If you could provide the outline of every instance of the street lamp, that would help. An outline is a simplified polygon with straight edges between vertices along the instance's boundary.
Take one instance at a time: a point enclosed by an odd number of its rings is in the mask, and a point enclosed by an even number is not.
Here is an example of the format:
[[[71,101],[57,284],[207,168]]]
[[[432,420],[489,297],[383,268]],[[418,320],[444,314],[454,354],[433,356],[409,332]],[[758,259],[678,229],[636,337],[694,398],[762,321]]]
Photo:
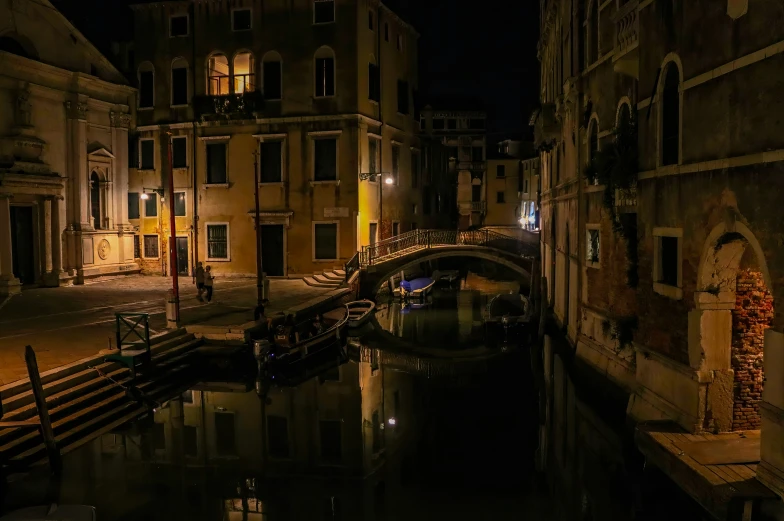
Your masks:
[[[374,172],[370,173],[360,173],[358,178],[362,181],[366,180],[375,181],[377,176],[384,178],[384,183],[388,185],[393,185],[395,181],[393,176],[386,172]],[[380,229],[379,234],[379,241],[383,239],[383,195],[382,184],[379,182],[379,225]]]
[[[163,202],[164,200],[164,190],[159,188],[150,188],[144,187],[141,196],[140,194],[140,199],[145,200],[149,199],[149,194],[154,193],[158,195]]]

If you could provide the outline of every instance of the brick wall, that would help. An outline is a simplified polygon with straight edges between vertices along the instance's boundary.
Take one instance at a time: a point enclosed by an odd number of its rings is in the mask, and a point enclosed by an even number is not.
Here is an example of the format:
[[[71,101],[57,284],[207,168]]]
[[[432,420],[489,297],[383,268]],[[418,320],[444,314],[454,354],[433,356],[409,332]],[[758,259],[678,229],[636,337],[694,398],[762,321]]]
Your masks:
[[[762,275],[759,271],[752,269],[739,269],[736,290],[736,304],[733,313],[733,329],[731,355],[732,367],[734,371],[734,389],[733,430],[751,430],[760,428],[760,419],[759,408],[763,386],[763,344],[764,330],[771,326],[774,317],[773,298],[767,289]]]

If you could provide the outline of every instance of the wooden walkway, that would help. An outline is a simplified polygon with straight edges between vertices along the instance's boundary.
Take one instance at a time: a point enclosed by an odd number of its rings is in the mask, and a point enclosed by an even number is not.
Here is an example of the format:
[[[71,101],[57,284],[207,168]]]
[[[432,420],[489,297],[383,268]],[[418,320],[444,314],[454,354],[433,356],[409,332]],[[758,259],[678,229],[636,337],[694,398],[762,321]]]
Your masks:
[[[749,521],[755,504],[763,500],[778,500],[778,496],[756,479],[756,469],[760,459],[759,431],[752,431],[716,434],[689,434],[673,422],[652,422],[638,426],[635,435],[636,444],[648,463],[658,467],[717,519]]]

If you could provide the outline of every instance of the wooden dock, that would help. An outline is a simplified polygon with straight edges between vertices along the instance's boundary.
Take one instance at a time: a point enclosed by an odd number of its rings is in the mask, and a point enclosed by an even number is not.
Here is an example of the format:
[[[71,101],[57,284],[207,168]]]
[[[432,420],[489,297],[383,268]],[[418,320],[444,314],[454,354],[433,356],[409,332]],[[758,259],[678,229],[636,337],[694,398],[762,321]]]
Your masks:
[[[763,500],[779,500],[777,495],[759,482],[756,478],[756,469],[760,459],[760,431],[751,431],[716,434],[690,434],[672,422],[653,422],[638,425],[635,434],[636,445],[646,458],[646,462],[659,468],[718,520],[750,521],[752,513]]]

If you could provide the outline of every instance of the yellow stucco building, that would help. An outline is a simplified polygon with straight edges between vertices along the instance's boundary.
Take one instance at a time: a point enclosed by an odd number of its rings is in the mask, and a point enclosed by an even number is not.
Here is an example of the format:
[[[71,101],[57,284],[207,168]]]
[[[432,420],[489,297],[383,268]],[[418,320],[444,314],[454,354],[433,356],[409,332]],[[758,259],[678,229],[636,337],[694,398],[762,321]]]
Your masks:
[[[530,145],[519,141],[505,140],[488,149],[487,172],[487,211],[485,222],[486,226],[520,226],[529,230],[536,230],[537,200],[539,185],[539,158],[533,157],[534,151]]]
[[[263,269],[268,276],[299,277],[342,266],[363,245],[417,227],[421,205],[420,152],[412,100],[417,86],[417,33],[380,2],[360,0],[299,0],[295,2],[244,0],[228,5],[224,2],[160,2],[133,6],[137,32],[134,44],[135,72],[139,93],[138,114],[129,190],[129,221],[137,227],[137,255],[145,272],[168,272],[169,210],[175,208],[178,270],[187,275],[198,260],[211,264],[216,276],[256,274],[254,168],[258,168]],[[171,155],[175,196],[173,203],[168,198],[169,131],[172,137]]]

